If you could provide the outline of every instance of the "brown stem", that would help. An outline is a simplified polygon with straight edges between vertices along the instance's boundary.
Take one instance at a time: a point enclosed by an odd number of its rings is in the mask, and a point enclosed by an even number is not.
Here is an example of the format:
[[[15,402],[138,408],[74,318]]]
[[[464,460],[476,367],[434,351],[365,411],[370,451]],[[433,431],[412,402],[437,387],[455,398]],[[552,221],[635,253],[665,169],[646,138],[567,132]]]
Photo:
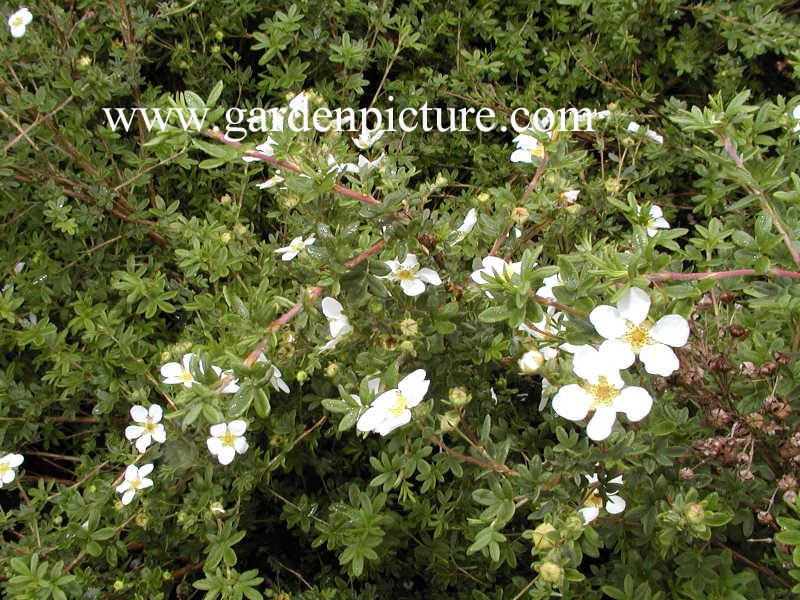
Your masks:
[[[736,269],[722,271],[694,273],[685,273],[669,272],[646,274],[641,276],[651,281],[687,280],[722,279],[727,278],[747,276],[758,276],[763,274],[758,272],[753,269]],[[791,271],[776,267],[769,267],[766,274],[796,279],[800,279],[800,272]]]
[[[432,435],[429,439],[438,445],[441,450],[466,462],[503,474],[509,474],[518,475],[515,471],[501,464],[491,464],[465,455],[448,447],[442,439]]]

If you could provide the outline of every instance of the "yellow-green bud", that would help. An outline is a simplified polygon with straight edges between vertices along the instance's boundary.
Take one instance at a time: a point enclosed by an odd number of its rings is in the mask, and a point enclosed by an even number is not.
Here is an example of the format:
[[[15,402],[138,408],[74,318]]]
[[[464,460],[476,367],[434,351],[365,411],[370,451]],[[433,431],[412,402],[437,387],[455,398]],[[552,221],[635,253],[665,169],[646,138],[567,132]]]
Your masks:
[[[476,201],[482,203],[488,202],[490,199],[490,195],[486,192],[482,192],[476,197]]]
[[[518,364],[521,372],[526,375],[529,375],[537,373],[545,361],[544,355],[537,350],[527,350],[518,361]]]
[[[444,432],[452,431],[456,429],[461,419],[459,414],[455,411],[448,411],[440,416],[440,429]]]
[[[529,211],[525,207],[519,206],[512,209],[511,214],[511,219],[519,225],[523,224],[528,220],[529,216]]]
[[[220,42],[224,39],[225,35],[223,31],[219,30],[214,31],[214,36],[217,41]]]
[[[551,550],[555,545],[555,539],[559,536],[553,534],[557,532],[556,528],[551,524],[546,522],[538,525],[534,530],[532,536],[533,550],[540,551]]]
[[[454,387],[449,390],[449,400],[451,404],[456,407],[462,407],[468,404],[471,400],[471,396],[464,388],[458,387]]]
[[[339,371],[339,367],[337,363],[331,363],[327,365],[325,371],[325,375],[331,378],[337,375]]]
[[[86,69],[88,67],[92,64],[92,58],[86,55],[81,55],[77,60],[77,65],[80,70]]]
[[[704,508],[701,504],[697,503],[691,503],[686,505],[685,510],[685,515],[688,522],[693,525],[700,525],[704,523]]]
[[[124,582],[120,580],[115,580],[112,587],[115,592],[119,592],[123,590],[125,586]]]
[[[269,438],[268,443],[271,448],[277,448],[283,446],[284,438],[279,434],[272,434]]]
[[[553,584],[558,584],[561,580],[563,576],[563,568],[558,564],[548,561],[546,561],[538,566],[538,571],[542,579],[546,582]]]
[[[136,514],[135,518],[135,522],[137,526],[144,528],[146,527],[149,521],[149,518],[147,514],[142,512]]]
[[[409,340],[403,340],[399,345],[399,350],[404,354],[408,354],[414,356],[416,355],[413,342]]]
[[[406,318],[399,323],[399,327],[401,332],[403,336],[409,337],[413,337],[417,336],[419,329],[417,321],[411,318]]]
[[[55,526],[59,526],[63,523],[63,519],[61,515],[56,515],[58,516],[53,517],[52,522]]]
[[[231,203],[232,199],[230,195],[231,194],[225,193],[227,194],[223,194],[220,198],[220,202],[222,205],[226,205]]]
[[[604,183],[605,188],[607,192],[611,194],[615,194],[619,192],[622,186],[621,180],[617,178],[613,177],[612,178],[606,179]]]
[[[309,376],[307,372],[303,370],[300,370],[296,373],[295,377],[296,381],[300,384],[302,384],[306,381],[308,380]]]
[[[231,233],[227,231],[223,232],[220,236],[220,240],[223,244],[227,244],[231,239]]]

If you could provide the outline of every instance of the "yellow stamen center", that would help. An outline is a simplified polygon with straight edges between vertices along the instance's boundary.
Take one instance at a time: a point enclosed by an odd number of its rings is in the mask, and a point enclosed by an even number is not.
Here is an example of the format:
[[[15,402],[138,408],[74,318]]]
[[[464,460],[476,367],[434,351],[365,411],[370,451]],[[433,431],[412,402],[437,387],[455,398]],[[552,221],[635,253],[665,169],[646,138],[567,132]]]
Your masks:
[[[151,434],[155,431],[156,427],[156,425],[153,421],[151,417],[147,417],[144,427],[144,428],[147,433]]]
[[[7,462],[4,462],[0,463],[0,476],[1,476],[7,471],[10,469],[9,465]]]
[[[187,382],[193,382],[194,380],[193,375],[187,370],[183,370],[179,376],[178,378],[182,381]]]
[[[135,490],[139,489],[142,483],[142,482],[141,478],[137,477],[136,479],[130,482],[130,485],[131,489]]]
[[[236,437],[229,431],[227,431],[219,438],[223,445],[224,446],[228,446],[233,447],[234,442]]]
[[[394,403],[389,409],[390,414],[395,418],[399,416],[407,409],[408,400],[401,392],[397,392]]]
[[[415,279],[415,275],[418,267],[412,267],[410,268],[401,268],[395,273],[395,277],[400,281],[410,281]]]
[[[585,502],[585,506],[589,506],[599,508],[603,507],[603,501],[598,491],[599,490],[594,489]]]
[[[643,323],[636,326],[629,326],[628,330],[622,337],[622,339],[630,344],[634,352],[638,354],[642,347],[652,342],[649,333],[649,326]]]
[[[599,406],[611,406],[614,400],[619,394],[619,390],[610,384],[605,377],[600,376],[597,384],[590,385],[587,390],[593,399],[590,409],[594,410]]]
[[[298,253],[305,249],[305,245],[304,241],[300,240],[298,240],[298,241],[290,243],[290,246],[289,246],[291,250]]]

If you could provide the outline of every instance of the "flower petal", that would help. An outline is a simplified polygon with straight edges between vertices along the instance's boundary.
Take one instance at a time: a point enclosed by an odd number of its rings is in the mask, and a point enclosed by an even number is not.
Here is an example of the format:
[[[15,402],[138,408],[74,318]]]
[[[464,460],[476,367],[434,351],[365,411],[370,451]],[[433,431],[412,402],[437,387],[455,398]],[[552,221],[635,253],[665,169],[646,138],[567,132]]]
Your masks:
[[[422,294],[425,290],[425,286],[424,282],[419,279],[413,279],[409,280],[401,280],[401,287],[404,293],[410,297],[414,297]]]
[[[599,516],[600,511],[599,507],[590,506],[579,509],[578,511],[583,518],[585,524],[589,524]]]
[[[122,505],[127,505],[131,502],[135,495],[135,490],[131,489],[129,489],[123,493],[121,500]]]
[[[579,421],[586,417],[592,402],[592,396],[578,384],[569,384],[560,388],[552,401],[553,410],[560,416],[571,421]]]
[[[153,470],[155,466],[151,463],[140,466],[138,472],[138,477],[143,478],[150,474]]]
[[[228,424],[228,430],[235,436],[242,436],[245,432],[247,428],[247,423],[242,420],[234,420]]]
[[[145,431],[144,427],[136,425],[132,425],[125,428],[124,434],[127,439],[132,441],[135,440],[143,435]]]
[[[210,427],[210,435],[214,437],[219,437],[225,434],[227,430],[227,426],[224,422],[219,424],[216,424]]]
[[[649,414],[652,407],[653,400],[648,391],[643,388],[636,386],[631,386],[623,389],[614,400],[613,404],[615,410],[624,413],[629,420],[634,422],[639,421]]]
[[[384,419],[385,412],[375,406],[371,406],[367,411],[363,413],[356,423],[357,430],[363,432],[368,432],[375,431]]]
[[[640,325],[647,317],[651,302],[649,295],[642,289],[635,287],[631,287],[626,292],[618,301],[617,307],[621,315],[635,325]]]
[[[667,377],[680,367],[680,362],[673,350],[668,345],[658,343],[646,345],[640,350],[639,357],[648,373]]]
[[[139,423],[145,423],[149,414],[147,409],[143,406],[139,405],[136,405],[130,408],[130,414],[133,421]]]
[[[341,315],[343,306],[335,299],[331,297],[327,297],[322,300],[321,305],[322,311],[325,317],[329,319],[337,318]]]
[[[626,506],[626,501],[622,498],[616,495],[613,495],[608,497],[605,507],[608,513],[613,514],[617,514],[621,513],[625,510]]]
[[[152,435],[148,434],[143,435],[136,441],[135,446],[138,452],[142,454],[145,452],[152,442]]]
[[[679,315],[667,315],[663,317],[650,329],[649,334],[654,340],[673,347],[681,347],[687,343],[690,331],[688,323],[686,319]]]
[[[391,416],[383,421],[376,429],[375,431],[382,436],[385,436],[392,432],[393,430],[406,424],[411,421],[411,412],[408,410],[403,410],[397,417]]]
[[[592,324],[599,335],[606,339],[616,339],[624,335],[627,330],[627,324],[625,319],[620,312],[616,308],[606,305],[599,305],[590,312],[589,319]]]
[[[217,437],[209,437],[206,442],[209,452],[213,455],[218,455],[222,447],[222,441]]]
[[[407,398],[408,402],[407,407],[413,407],[420,403],[427,392],[429,387],[430,381],[426,379],[426,372],[422,369],[417,369],[402,379],[398,384],[398,388],[403,395]]]
[[[595,411],[586,428],[587,436],[594,441],[600,441],[605,439],[609,436],[616,421],[616,410],[608,406],[599,406]]]
[[[635,355],[631,345],[627,342],[616,340],[607,340],[602,343],[598,349],[599,354],[605,358],[607,367],[612,367],[618,370],[626,369],[634,363],[635,359]]]
[[[218,460],[222,465],[226,465],[230,464],[233,460],[236,454],[235,449],[231,446],[222,446],[219,451],[217,455]]]

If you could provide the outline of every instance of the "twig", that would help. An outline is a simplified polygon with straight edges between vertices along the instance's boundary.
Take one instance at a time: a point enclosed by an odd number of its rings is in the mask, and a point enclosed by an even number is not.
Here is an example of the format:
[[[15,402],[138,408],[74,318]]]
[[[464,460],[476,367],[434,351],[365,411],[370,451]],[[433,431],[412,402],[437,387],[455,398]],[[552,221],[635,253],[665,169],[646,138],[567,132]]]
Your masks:
[[[723,271],[694,273],[685,273],[669,272],[645,274],[641,276],[651,281],[686,280],[722,279],[727,278],[747,276],[759,276],[764,274],[760,273],[753,269],[736,269]],[[800,272],[791,271],[776,267],[769,267],[766,272],[767,274],[796,279],[800,279]]]
[[[735,558],[756,569],[771,579],[779,583],[786,588],[791,589],[792,585],[781,578],[770,569],[762,565],[757,564],[745,556],[734,550],[722,542],[717,540],[713,540],[714,544],[732,553]]]
[[[492,464],[470,457],[448,447],[442,439],[435,436],[430,436],[430,440],[437,444],[443,451],[464,461],[505,475],[508,474],[517,475],[517,472],[504,465],[498,464]]]

